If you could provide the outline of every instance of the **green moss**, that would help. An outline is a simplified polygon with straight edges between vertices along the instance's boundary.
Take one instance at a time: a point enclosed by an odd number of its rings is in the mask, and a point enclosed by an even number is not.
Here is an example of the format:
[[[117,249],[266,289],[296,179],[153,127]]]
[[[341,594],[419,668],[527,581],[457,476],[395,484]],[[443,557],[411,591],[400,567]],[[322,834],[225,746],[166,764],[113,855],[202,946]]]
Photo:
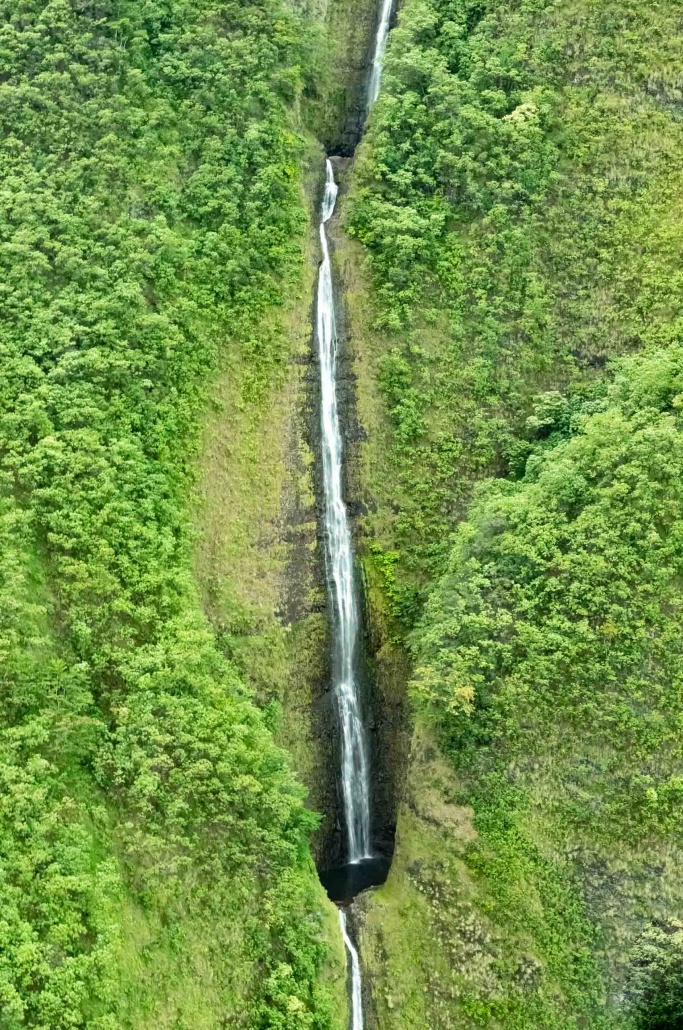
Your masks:
[[[358,139],[363,126],[368,63],[374,39],[377,15],[377,4],[372,0],[324,0],[321,4],[324,25],[321,50],[315,87],[305,98],[304,109],[306,120],[316,138],[320,140],[328,153],[350,153]]]

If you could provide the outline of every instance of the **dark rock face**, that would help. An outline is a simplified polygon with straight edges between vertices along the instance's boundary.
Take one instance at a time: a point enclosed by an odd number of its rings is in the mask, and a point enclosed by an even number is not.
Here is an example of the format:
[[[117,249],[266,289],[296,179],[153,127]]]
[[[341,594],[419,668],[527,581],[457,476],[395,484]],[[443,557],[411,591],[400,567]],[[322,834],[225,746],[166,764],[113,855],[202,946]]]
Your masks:
[[[329,152],[337,154],[342,157],[352,157],[358,144],[362,138],[366,114],[365,83],[360,82],[346,112],[345,127],[340,136],[337,140],[331,140],[329,146]]]
[[[328,629],[322,642],[324,652],[318,656],[316,680],[313,685],[311,710],[309,715],[312,734],[318,751],[315,764],[317,775],[316,782],[308,784],[310,802],[322,817],[312,842],[314,858],[318,867],[327,867],[331,862],[338,861],[343,844],[340,801],[337,784],[336,770],[339,764],[338,753],[338,728],[331,687],[329,620],[327,620]],[[311,327],[310,343],[311,359],[305,371],[305,404],[299,429],[314,457],[313,478],[315,497],[314,521],[316,528],[316,544],[314,553],[315,579],[323,585],[325,581],[324,543],[320,531],[323,524],[322,509],[322,465],[319,400],[320,380],[314,332]],[[327,616],[327,594],[324,589],[319,592],[321,611]],[[311,309],[311,326],[316,323],[315,297]],[[292,569],[291,584],[295,584],[296,570]],[[307,554],[302,553],[302,563],[310,559]],[[300,596],[302,592],[295,589],[294,594]]]
[[[314,851],[318,869],[330,869],[341,865],[345,859],[345,830],[343,814],[343,804],[339,774],[341,766],[341,742],[339,725],[331,683],[331,657],[330,634],[333,630],[331,613],[329,609],[329,595],[326,589],[324,593],[328,630],[327,651],[324,680],[320,683],[318,695],[314,701],[313,723],[322,759],[324,783],[316,785],[316,795],[326,799],[323,821],[317,833]],[[315,458],[313,474],[316,502],[317,548],[321,580],[326,579],[323,503],[324,490],[320,414],[320,372],[315,335],[312,330],[311,339],[311,350],[313,357],[307,377],[308,396],[307,415],[308,441]],[[344,425],[344,404],[340,395],[340,411]],[[316,323],[315,299],[312,314],[312,326]]]

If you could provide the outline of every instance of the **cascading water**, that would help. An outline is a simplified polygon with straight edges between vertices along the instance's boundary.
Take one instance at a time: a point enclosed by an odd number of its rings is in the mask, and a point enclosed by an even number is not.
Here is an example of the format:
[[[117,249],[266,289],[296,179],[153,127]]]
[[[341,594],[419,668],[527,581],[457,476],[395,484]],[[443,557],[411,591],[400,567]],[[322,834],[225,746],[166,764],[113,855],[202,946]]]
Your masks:
[[[363,1030],[362,989],[359,960],[357,951],[348,933],[345,914],[340,908],[339,919],[343,940],[350,959],[351,989],[351,996],[352,1006],[350,1030]]]
[[[330,257],[325,225],[334,211],[337,193],[332,164],[328,158],[326,165],[326,180],[320,227],[320,239],[323,258],[319,272],[317,306],[317,329],[321,382],[321,414],[325,532],[330,590],[335,614],[335,633],[333,663],[333,687],[341,733],[341,780],[347,836],[347,862],[354,864],[371,857],[370,836],[369,773],[366,742],[359,697],[356,664],[359,625],[350,530],[342,490],[342,444],[337,402],[336,381],[337,341]]]
[[[364,886],[384,881],[386,873],[383,859],[373,860],[371,836],[369,763],[357,672],[359,632],[359,607],[355,585],[350,527],[342,490],[342,440],[336,391],[337,341],[332,274],[326,226],[335,209],[337,190],[332,163],[326,160],[326,178],[319,231],[322,256],[318,280],[317,305],[317,335],[321,382],[321,422],[325,535],[329,593],[334,618],[333,669],[333,690],[339,721],[341,741],[341,781],[347,840],[346,869],[360,870],[365,866],[365,874],[341,875],[348,899]],[[345,911],[339,908],[339,921],[348,960],[351,983],[351,1030],[363,1030],[362,985],[359,956],[347,928]],[[382,0],[367,96],[368,111],[378,96],[392,8],[392,0]],[[327,884],[330,896],[334,897],[331,879]]]
[[[382,4],[375,42],[372,67],[368,91],[368,109],[378,97],[388,36],[393,4],[393,0],[382,0]]]

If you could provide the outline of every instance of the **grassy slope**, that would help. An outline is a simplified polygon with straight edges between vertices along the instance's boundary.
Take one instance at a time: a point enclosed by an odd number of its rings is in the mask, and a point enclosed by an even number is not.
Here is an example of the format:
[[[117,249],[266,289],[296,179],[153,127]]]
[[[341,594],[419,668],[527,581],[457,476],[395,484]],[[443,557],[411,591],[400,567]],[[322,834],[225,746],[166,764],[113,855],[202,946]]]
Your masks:
[[[514,1024],[570,1025],[581,1016],[594,1025],[652,1025],[637,1014],[642,994],[657,1005],[668,988],[657,969],[655,935],[669,936],[672,956],[682,910],[679,788],[682,763],[680,736],[680,490],[681,428],[678,412],[681,375],[680,347],[623,363],[615,385],[593,413],[578,416],[567,439],[557,430],[529,465],[521,484],[490,484],[473,507],[416,637],[415,695],[436,718],[459,778],[457,797],[473,807],[479,839],[468,847],[464,860],[478,891],[477,907],[487,914],[505,943],[495,990],[480,998],[482,1011]],[[526,997],[514,997],[522,966],[534,967]]]
[[[365,246],[348,243],[339,261],[346,270],[358,360],[360,417],[370,437],[364,447],[368,539],[365,557],[372,583],[382,582],[388,635],[400,640],[448,563],[453,531],[466,513],[475,482],[492,474],[517,478],[565,409],[551,390],[564,390],[576,407],[605,375],[606,360],[625,352],[673,343],[680,335],[681,200],[680,39],[676,5],[556,3],[408,3],[392,40],[383,93],[358,160],[349,226]],[[594,798],[616,788],[615,744],[544,714],[521,748],[522,788],[533,800],[522,806],[485,763],[464,773],[456,751],[447,763],[439,755],[438,735],[446,717],[430,708],[418,716],[409,786],[399,825],[397,860],[388,884],[367,903],[364,953],[373,974],[375,1018],[381,1027],[618,1025],[639,935],[654,916],[670,923],[680,915],[680,863],[673,829],[629,843],[628,817],[610,837],[588,818],[581,832],[567,831],[566,796],[577,789],[588,812]],[[600,771],[580,787],[570,787],[577,765]],[[631,759],[647,777],[649,759]],[[438,665],[434,682],[450,682]],[[671,757],[667,775],[676,774],[677,758]]]
[[[330,829],[326,822],[337,800],[328,797],[327,748],[320,741],[321,700],[326,676],[327,630],[320,584],[320,556],[317,545],[311,434],[315,433],[310,357],[312,304],[319,254],[315,225],[322,166],[321,141],[343,141],[345,127],[356,119],[366,42],[371,34],[376,11],[373,0],[318,5],[315,13],[323,25],[322,59],[303,97],[299,116],[306,123],[305,204],[312,223],[304,250],[303,273],[284,310],[260,325],[254,351],[232,356],[211,393],[203,434],[195,519],[197,534],[195,570],[204,608],[216,631],[220,647],[241,672],[263,708],[277,740],[292,757],[294,767],[308,790],[307,804],[320,814],[319,832],[314,835],[314,848]],[[343,970],[346,965],[335,924],[330,927],[337,949],[322,975],[330,980],[340,1024],[345,1022],[346,998]],[[255,381],[259,354],[264,345],[278,355],[268,377]]]
[[[301,281],[282,311],[274,312],[271,324],[261,325],[258,338],[275,337],[282,354],[275,373],[260,385],[253,382],[254,363],[240,357],[225,368],[211,394],[204,427],[194,521],[197,533],[195,573],[202,595],[203,606],[217,634],[218,644],[249,684],[279,744],[288,752],[298,776],[308,789],[307,805],[321,815],[313,846],[324,824],[324,813],[332,809],[323,789],[329,778],[320,770],[325,757],[319,744],[315,716],[326,673],[327,633],[320,587],[312,474],[313,459],[308,443],[308,408],[311,301],[316,263],[310,239]],[[337,928],[336,909],[329,905],[328,929],[332,952],[321,976],[330,982],[340,1027],[346,1023],[345,957]],[[319,151],[314,147],[309,160],[316,187],[320,162]]]
[[[243,673],[276,728],[276,737],[293,757],[295,768],[309,790],[309,805],[320,812],[330,807],[321,790],[330,777],[317,775],[321,762],[328,760],[315,739],[321,688],[326,675],[327,631],[320,581],[320,555],[317,547],[313,448],[317,430],[315,369],[310,364],[314,289],[319,258],[317,215],[323,171],[323,147],[345,138],[345,128],[354,121],[358,97],[364,93],[363,65],[376,14],[375,0],[312,4],[307,14],[320,20],[316,68],[296,106],[296,125],[304,140],[302,200],[310,223],[303,245],[302,274],[283,308],[261,324],[248,349],[230,356],[211,395],[202,440],[195,520],[198,536],[194,566],[205,610],[217,631],[221,646]],[[271,370],[265,378],[258,372],[264,360]]]

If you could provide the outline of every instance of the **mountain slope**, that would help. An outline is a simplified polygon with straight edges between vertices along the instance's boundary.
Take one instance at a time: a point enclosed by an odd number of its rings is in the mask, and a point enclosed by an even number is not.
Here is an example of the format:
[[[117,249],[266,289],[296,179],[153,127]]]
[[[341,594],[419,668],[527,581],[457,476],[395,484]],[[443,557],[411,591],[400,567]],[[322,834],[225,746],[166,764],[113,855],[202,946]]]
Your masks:
[[[298,171],[302,144],[292,129],[292,112],[312,67],[312,34],[287,4],[4,2],[0,251],[3,269],[0,390],[3,517],[2,870],[3,913],[0,994],[3,1027],[337,1026],[344,1013],[320,977],[329,955],[327,909],[310,859],[308,839],[315,820],[304,807],[302,791],[237,671],[215,646],[191,577],[191,536],[186,512],[202,406],[225,349],[245,350],[264,389],[285,352],[282,332],[254,342],[254,327],[298,278],[306,217]]]
[[[389,1027],[669,1026],[680,1017],[680,856],[677,793],[680,777],[678,655],[678,390],[681,320],[681,30],[678,4],[406,1],[391,41],[383,89],[357,162],[347,229],[357,238],[341,254],[358,351],[359,413],[368,438],[362,445],[364,559],[377,623],[384,623],[380,664],[408,645],[413,658],[414,735],[392,872],[387,885],[363,903],[362,950],[372,981],[370,1025]]]

